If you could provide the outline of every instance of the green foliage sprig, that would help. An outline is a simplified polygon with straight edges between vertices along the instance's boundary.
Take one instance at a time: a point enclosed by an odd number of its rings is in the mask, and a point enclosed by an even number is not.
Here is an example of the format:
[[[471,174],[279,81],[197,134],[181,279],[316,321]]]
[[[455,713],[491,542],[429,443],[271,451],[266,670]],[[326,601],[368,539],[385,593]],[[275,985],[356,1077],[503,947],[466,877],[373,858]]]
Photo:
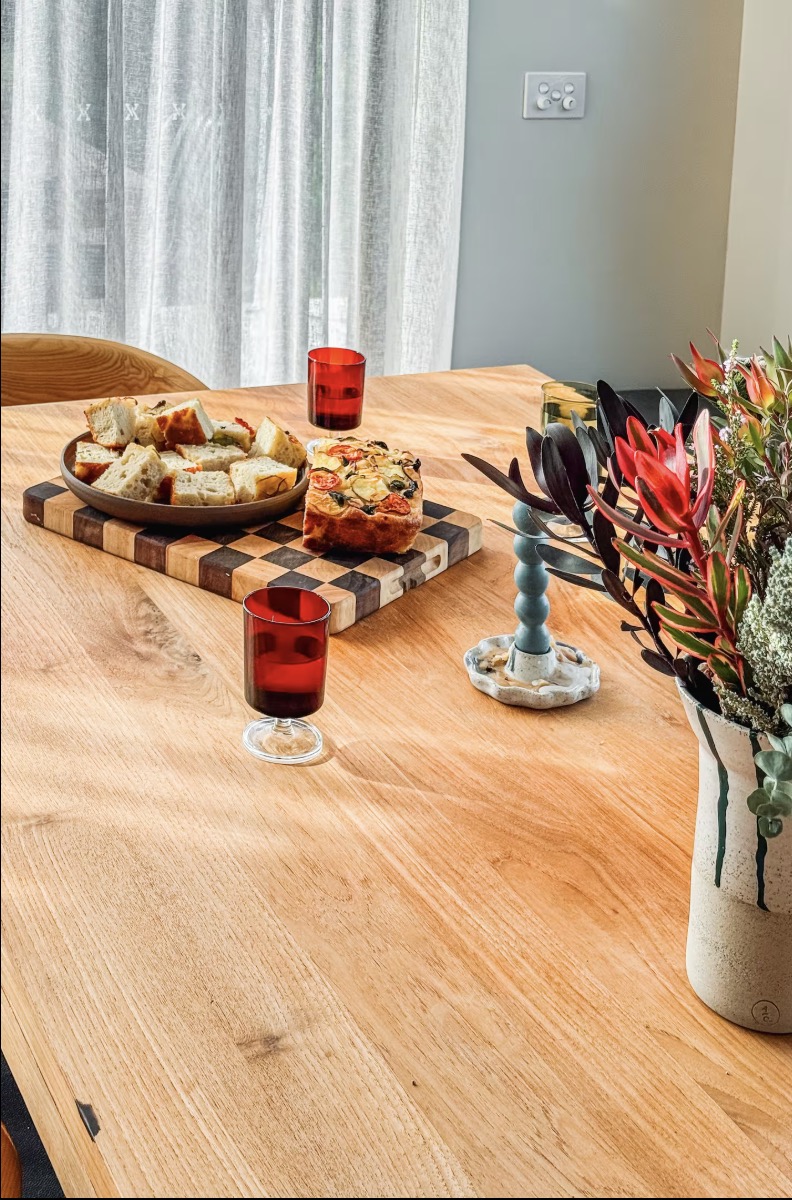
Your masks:
[[[769,734],[772,750],[757,753],[754,760],[758,769],[764,773],[762,786],[753,791],[748,798],[748,807],[757,817],[759,833],[767,839],[776,837],[783,831],[783,819],[792,816],[792,734],[782,737]],[[792,727],[792,704],[785,704],[782,709],[782,715],[788,727]]]

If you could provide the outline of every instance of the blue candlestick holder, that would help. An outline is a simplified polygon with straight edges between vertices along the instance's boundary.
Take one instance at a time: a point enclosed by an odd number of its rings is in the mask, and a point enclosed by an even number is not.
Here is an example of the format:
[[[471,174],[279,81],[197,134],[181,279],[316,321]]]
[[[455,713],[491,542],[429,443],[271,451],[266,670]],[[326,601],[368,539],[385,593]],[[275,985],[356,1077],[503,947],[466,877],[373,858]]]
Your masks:
[[[514,550],[518,561],[513,574],[518,593],[513,607],[519,622],[514,635],[498,635],[484,639],[466,653],[464,660],[471,681],[477,689],[508,705],[544,709],[573,704],[594,694],[599,689],[599,667],[578,648],[553,640],[547,626],[550,610],[547,594],[549,575],[538,550],[539,545],[547,539],[534,520],[530,507],[518,501],[513,507],[513,522],[518,534],[514,539]]]

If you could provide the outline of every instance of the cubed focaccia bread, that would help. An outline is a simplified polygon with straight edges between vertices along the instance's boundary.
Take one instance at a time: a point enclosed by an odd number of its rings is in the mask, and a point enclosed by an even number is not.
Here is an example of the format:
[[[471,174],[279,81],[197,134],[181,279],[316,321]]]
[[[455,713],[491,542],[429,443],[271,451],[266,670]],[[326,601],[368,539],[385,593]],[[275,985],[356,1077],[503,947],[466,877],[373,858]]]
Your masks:
[[[84,410],[87,422],[95,443],[109,449],[122,449],[134,440],[136,430],[137,404],[133,397],[113,397],[94,401]]]
[[[135,440],[140,444],[144,446],[152,445],[158,449],[165,446],[165,436],[157,422],[157,416],[167,410],[165,401],[152,408],[138,406],[136,415]]]
[[[178,471],[186,471],[192,473],[196,473],[201,470],[199,465],[188,461],[175,451],[168,450],[160,452],[160,457],[167,474],[173,475]]]
[[[77,442],[73,472],[76,478],[90,484],[95,482],[119,456],[119,451],[106,448],[91,442]]]
[[[228,471],[232,464],[246,458],[245,452],[239,445],[218,445],[211,443],[205,443],[201,445],[176,445],[176,452],[186,461],[205,471]]]
[[[126,448],[121,456],[111,464],[94,485],[98,490],[113,495],[138,501],[151,501],[157,492],[163,477],[165,469],[157,452],[153,447],[143,447],[133,443]]]
[[[173,477],[170,503],[176,506],[217,506],[234,504],[235,500],[234,488],[228,473],[217,471],[200,471],[192,473],[187,471],[177,471]]]
[[[258,456],[267,457],[299,470],[305,462],[307,457],[306,449],[296,437],[284,430],[269,418],[265,417],[260,424],[250,451],[251,457]]]
[[[156,421],[168,447],[184,444],[196,445],[206,443],[214,434],[214,424],[204,411],[199,399],[192,399],[157,413]]]
[[[231,464],[230,475],[238,503],[251,503],[289,490],[296,485],[296,470],[267,457],[255,457]]]
[[[154,498],[157,503],[170,503],[172,494],[174,480],[177,474],[183,472],[196,473],[201,469],[198,465],[190,462],[174,451],[161,451],[160,457],[164,470],[163,477]]]
[[[341,441],[326,439],[316,444],[309,479],[303,530],[306,549],[319,552],[334,548],[375,555],[405,552],[410,549],[422,525],[422,486],[419,460],[408,451],[390,449],[382,442],[348,438]]]
[[[251,429],[237,421],[212,421],[214,432],[211,439],[212,443],[221,446],[238,446],[246,454],[250,451],[253,435]]]

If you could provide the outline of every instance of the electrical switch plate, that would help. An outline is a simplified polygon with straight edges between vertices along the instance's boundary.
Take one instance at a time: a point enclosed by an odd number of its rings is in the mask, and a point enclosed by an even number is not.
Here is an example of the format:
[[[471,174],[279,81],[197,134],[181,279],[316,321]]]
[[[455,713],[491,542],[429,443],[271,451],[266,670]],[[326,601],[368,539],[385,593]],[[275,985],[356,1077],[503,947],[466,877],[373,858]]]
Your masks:
[[[578,119],[583,117],[585,112],[586,72],[526,72],[524,81],[523,114],[524,119]]]

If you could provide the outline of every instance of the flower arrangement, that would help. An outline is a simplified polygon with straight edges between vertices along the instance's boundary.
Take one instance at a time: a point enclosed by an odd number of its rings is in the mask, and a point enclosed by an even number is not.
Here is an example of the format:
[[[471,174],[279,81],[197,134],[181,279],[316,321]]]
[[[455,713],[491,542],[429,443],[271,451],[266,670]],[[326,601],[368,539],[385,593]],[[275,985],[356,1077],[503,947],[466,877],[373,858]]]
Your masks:
[[[739,357],[736,342],[727,354],[715,338],[717,358],[705,359],[691,343],[692,364],[674,361],[693,390],[680,413],[661,392],[659,422],[656,428],[605,382],[598,382],[598,426],[550,424],[544,435],[528,427],[526,445],[538,493],[527,488],[516,458],[505,473],[473,455],[462,456],[514,498],[530,506],[534,520],[547,539],[538,549],[551,574],[610,595],[627,614],[621,626],[637,640],[647,665],[678,678],[696,700],[709,709],[776,739],[789,735],[792,693],[792,349],[773,339],[772,350],[746,360]],[[790,804],[792,785],[788,779],[774,777],[762,803]],[[781,808],[765,812],[770,837],[780,828]],[[579,528],[573,532],[551,519],[561,517]]]

